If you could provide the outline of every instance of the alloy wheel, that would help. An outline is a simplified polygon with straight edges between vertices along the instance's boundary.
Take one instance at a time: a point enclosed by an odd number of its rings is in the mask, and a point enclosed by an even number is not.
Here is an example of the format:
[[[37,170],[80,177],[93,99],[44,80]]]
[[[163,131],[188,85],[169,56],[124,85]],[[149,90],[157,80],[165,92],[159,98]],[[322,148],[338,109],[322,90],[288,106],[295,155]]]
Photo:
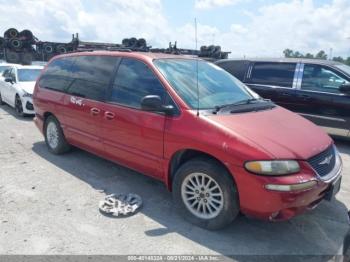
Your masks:
[[[54,149],[58,146],[59,140],[59,136],[58,129],[55,123],[53,122],[49,122],[46,129],[47,141],[49,145],[52,149]]]
[[[203,219],[211,219],[215,217],[220,213],[223,208],[224,204],[224,198],[222,190],[219,185],[214,179],[207,175],[203,173],[192,173],[187,176],[184,180],[181,187],[181,191],[182,199],[185,205],[190,212],[196,216]]]

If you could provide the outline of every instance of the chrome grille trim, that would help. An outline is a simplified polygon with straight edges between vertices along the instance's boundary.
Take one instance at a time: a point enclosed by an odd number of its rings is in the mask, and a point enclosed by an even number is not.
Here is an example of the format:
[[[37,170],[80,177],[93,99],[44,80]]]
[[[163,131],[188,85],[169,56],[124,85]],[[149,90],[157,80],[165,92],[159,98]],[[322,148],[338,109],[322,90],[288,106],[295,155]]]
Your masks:
[[[309,159],[308,162],[320,180],[326,183],[328,183],[336,179],[341,175],[342,167],[342,161],[340,156],[335,146],[333,145],[327,149],[319,154]],[[319,164],[325,157],[330,155],[331,153],[333,156],[334,161],[331,161],[330,165],[332,165],[329,167],[323,167],[323,166]]]

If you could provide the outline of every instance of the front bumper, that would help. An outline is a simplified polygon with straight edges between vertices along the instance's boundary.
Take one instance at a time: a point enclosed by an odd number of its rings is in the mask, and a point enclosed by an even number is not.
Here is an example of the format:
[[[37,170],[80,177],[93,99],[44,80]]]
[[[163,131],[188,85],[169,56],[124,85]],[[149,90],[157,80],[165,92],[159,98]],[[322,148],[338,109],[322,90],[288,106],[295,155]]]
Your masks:
[[[31,97],[23,97],[21,98],[23,111],[24,114],[33,115],[35,114],[33,103],[33,101]]]
[[[238,189],[241,212],[249,216],[255,217],[260,219],[273,221],[286,220],[304,212],[307,210],[315,208],[328,194],[332,186],[332,183],[341,178],[342,165],[341,161],[334,172],[334,176],[326,181],[324,181],[318,176],[307,162],[300,162],[301,167],[301,171],[297,174],[286,176],[271,177],[254,175],[248,172],[243,168],[234,168],[231,171],[234,176]],[[309,181],[314,181],[318,182],[313,187],[309,189],[284,192],[266,189],[266,185],[272,184],[277,185],[288,185],[304,183]]]

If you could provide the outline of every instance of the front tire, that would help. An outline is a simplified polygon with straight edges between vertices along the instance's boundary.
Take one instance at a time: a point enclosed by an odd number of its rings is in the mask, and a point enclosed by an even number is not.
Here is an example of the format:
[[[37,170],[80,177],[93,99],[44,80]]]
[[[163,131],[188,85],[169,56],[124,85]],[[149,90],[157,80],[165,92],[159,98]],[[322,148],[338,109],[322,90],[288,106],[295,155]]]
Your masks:
[[[67,152],[70,150],[70,146],[66,140],[59,122],[58,121],[54,116],[50,116],[46,119],[45,124],[44,134],[46,144],[50,152],[54,154],[62,154]]]
[[[4,105],[5,104],[3,100],[2,101],[1,91],[0,94],[0,105]]]
[[[24,117],[25,115],[23,111],[23,105],[21,100],[19,96],[20,95],[16,95],[15,100],[15,110],[18,117]]]
[[[211,230],[216,230],[224,227],[228,225],[235,219],[239,212],[239,205],[237,189],[232,179],[226,169],[215,160],[209,159],[198,158],[189,161],[182,165],[176,173],[173,183],[173,196],[176,207],[184,218],[190,222],[200,227]]]

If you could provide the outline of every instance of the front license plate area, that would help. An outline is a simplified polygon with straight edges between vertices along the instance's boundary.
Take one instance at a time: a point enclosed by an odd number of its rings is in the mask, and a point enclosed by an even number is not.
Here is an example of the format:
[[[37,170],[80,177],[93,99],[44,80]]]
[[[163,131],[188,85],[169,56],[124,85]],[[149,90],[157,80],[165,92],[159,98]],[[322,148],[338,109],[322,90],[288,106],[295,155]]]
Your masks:
[[[338,178],[338,179],[331,183],[330,187],[325,196],[325,199],[329,201],[331,201],[340,190],[341,182],[341,177]]]

